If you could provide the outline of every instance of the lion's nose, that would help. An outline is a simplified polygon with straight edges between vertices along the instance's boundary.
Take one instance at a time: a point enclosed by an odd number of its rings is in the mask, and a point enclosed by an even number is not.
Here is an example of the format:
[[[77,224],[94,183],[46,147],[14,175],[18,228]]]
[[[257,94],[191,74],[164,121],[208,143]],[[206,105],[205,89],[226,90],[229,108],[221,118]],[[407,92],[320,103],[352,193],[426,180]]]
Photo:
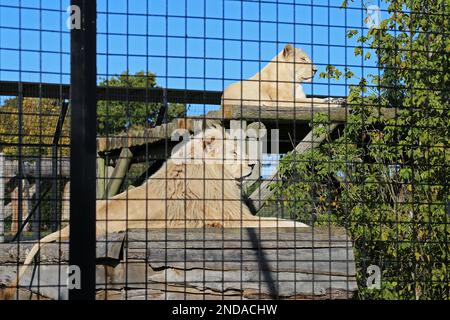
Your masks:
[[[312,69],[314,74],[316,74],[317,70],[318,72],[317,66],[313,65],[313,68]]]

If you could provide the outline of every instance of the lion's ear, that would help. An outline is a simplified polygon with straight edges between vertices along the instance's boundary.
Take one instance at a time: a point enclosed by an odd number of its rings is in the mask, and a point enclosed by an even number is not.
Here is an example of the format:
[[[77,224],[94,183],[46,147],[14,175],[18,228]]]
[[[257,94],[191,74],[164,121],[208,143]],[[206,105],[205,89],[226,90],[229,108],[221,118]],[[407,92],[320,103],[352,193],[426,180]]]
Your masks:
[[[286,58],[293,54],[294,50],[294,47],[290,44],[286,44],[285,48],[283,50],[283,56]]]

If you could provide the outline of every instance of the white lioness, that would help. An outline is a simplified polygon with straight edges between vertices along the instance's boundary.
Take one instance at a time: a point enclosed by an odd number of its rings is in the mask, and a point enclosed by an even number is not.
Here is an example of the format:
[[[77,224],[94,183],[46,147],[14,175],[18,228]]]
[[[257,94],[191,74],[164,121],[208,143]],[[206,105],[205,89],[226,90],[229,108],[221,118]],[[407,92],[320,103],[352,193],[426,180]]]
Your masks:
[[[222,106],[240,104],[251,106],[310,106],[313,104],[324,104],[328,102],[328,99],[307,98],[301,85],[302,82],[310,82],[317,71],[317,67],[312,62],[308,56],[302,49],[294,48],[291,44],[287,44],[284,49],[267,64],[264,68],[249,79],[234,83],[228,86],[224,91],[222,97]]]
[[[249,209],[241,199],[241,191],[236,181],[248,175],[252,172],[252,164],[247,161],[234,140],[230,139],[222,128],[211,128],[206,130],[176,149],[171,158],[151,177],[142,185],[117,195],[110,199],[97,202],[97,219],[96,228],[97,236],[133,228],[179,228],[218,227],[303,227],[307,225],[293,221],[270,218],[259,218],[252,215]],[[40,248],[47,243],[69,239],[69,225],[61,230],[44,237],[38,244],[34,245],[27,257],[15,281],[14,286],[6,291],[5,296],[8,300],[14,297],[15,289]]]

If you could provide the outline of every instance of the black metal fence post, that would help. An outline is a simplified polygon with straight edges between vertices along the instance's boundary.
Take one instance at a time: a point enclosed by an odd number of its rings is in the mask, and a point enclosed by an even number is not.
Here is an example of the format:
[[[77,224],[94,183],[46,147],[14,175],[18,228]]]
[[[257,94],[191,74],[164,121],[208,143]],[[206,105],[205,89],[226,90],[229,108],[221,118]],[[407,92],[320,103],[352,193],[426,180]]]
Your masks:
[[[71,0],[71,5],[81,9],[73,11],[75,15],[79,11],[82,17],[74,17],[81,19],[81,28],[77,29],[76,23],[71,31],[71,105],[72,109],[71,118],[71,162],[70,167],[71,175],[70,210],[70,245],[69,262],[71,266],[78,266],[81,273],[80,287],[73,289],[69,288],[69,300],[95,300],[95,291],[96,223],[96,98],[96,0]]]

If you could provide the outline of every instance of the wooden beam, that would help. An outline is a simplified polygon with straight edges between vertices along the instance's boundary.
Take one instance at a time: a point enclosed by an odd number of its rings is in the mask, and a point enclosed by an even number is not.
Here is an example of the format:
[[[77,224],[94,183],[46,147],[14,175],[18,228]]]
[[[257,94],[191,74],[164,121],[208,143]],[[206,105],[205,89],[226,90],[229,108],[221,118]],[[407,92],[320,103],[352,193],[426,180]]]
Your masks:
[[[107,196],[108,198],[112,197],[118,193],[125,177],[131,163],[133,155],[129,148],[123,148],[120,154],[119,160],[117,162],[112,175],[108,182],[107,191]]]
[[[241,119],[261,121],[278,120],[302,122],[309,122],[313,118],[314,114],[321,112],[329,115],[331,122],[346,122],[348,116],[351,111],[349,106],[343,106],[336,104],[325,104],[311,107],[303,106],[292,107],[294,106],[263,106],[265,107],[255,106],[225,105],[222,110],[209,112],[206,116],[207,118],[230,119]],[[388,118],[394,118],[396,110],[393,108],[381,108],[378,115],[382,115]]]
[[[187,229],[182,232],[178,229],[131,229],[126,232],[116,233],[97,239],[97,273],[96,277],[97,295],[114,294],[110,290],[124,292],[116,298],[123,299],[131,296],[152,299],[162,298],[161,292],[165,295],[187,292],[193,298],[211,297],[233,299],[253,298],[310,299],[327,299],[350,298],[357,289],[355,264],[352,243],[344,229],[336,227],[306,227],[302,228],[263,228],[223,229],[209,228]],[[40,275],[31,281],[32,267],[23,278],[21,284],[35,293],[40,292],[51,299],[60,298],[66,287],[61,285],[65,280],[68,254],[67,243],[54,243],[44,247],[41,252],[41,264],[34,273]],[[0,265],[10,264],[10,268],[0,268],[0,287],[7,286],[17,268],[16,261],[23,261],[32,243],[0,244]]]
[[[317,113],[324,113],[330,116],[330,122],[345,123],[349,114],[351,113],[351,107],[338,104],[327,103],[311,106],[269,106],[225,105],[219,110],[209,112],[205,115],[180,118],[166,124],[152,128],[143,129],[108,137],[101,137],[97,139],[97,144],[98,152],[103,152],[120,149],[126,147],[130,147],[159,142],[170,138],[172,133],[178,129],[187,129],[192,132],[194,128],[193,122],[200,121],[205,122],[206,127],[216,123],[226,120],[264,121],[268,122],[272,121],[287,122],[309,123]],[[389,119],[395,117],[396,112],[396,108],[381,108],[378,112],[378,116],[383,116]]]
[[[158,142],[166,139],[170,140],[172,135],[175,130],[179,128],[179,120],[173,120],[173,121],[156,127],[139,130],[130,130],[129,132],[107,137],[101,137],[97,139],[97,152],[104,152],[123,148],[128,147],[128,148],[136,146]]]
[[[260,186],[249,196],[250,204],[250,208],[252,209],[253,213],[257,213],[264,205],[269,198],[274,194],[275,190],[271,190],[269,187],[272,183],[276,182],[279,178],[278,170],[276,172],[262,182]],[[325,139],[325,138],[337,128],[338,124],[334,123],[327,126],[327,133],[317,136],[312,131],[297,145],[293,151],[299,154],[303,154],[314,148],[317,148]]]

